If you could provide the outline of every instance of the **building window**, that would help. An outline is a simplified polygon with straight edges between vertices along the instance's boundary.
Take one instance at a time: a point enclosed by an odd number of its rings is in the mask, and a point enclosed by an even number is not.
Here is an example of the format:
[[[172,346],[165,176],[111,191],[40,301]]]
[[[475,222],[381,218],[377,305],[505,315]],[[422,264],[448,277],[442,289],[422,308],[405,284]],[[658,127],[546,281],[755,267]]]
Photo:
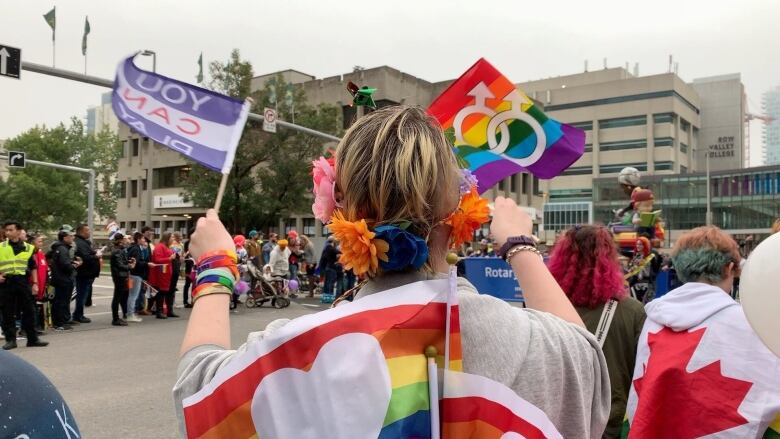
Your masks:
[[[518,174],[515,174],[510,177],[510,190],[512,193],[516,193],[517,191],[517,184]]]
[[[680,130],[686,132],[687,132],[690,126],[690,123],[684,119],[682,118],[680,118]]]
[[[654,124],[669,123],[673,123],[675,118],[675,114],[670,112],[668,113],[664,113],[654,114],[653,117]]]
[[[153,227],[155,235],[159,236],[160,234],[160,221],[153,221]]]
[[[568,229],[576,225],[587,224],[592,223],[591,213],[593,209],[592,202],[578,202],[564,202],[546,203],[544,210],[544,226],[545,230],[554,231],[559,231]]]
[[[285,236],[287,236],[291,230],[295,230],[296,226],[296,219],[294,218],[288,218],[284,220],[284,232]]]
[[[688,170],[689,169],[685,166],[681,165],[680,168],[680,173],[683,174],[687,174]]]
[[[637,149],[646,148],[647,144],[645,139],[636,139],[632,140],[626,140],[618,141],[604,142],[600,143],[600,151],[612,151],[616,150]]]
[[[618,164],[612,165],[602,165],[599,169],[601,174],[619,173],[623,168],[628,167],[633,167],[640,171],[647,171],[647,163],[641,162],[639,163]]]
[[[154,169],[153,189],[157,189],[179,187],[183,186],[185,184],[192,166],[186,165],[184,166],[180,166],[160,168]]]
[[[521,175],[520,173],[521,183],[521,193],[525,195],[528,191],[528,183],[527,178],[528,180],[528,174],[526,173],[522,173]]]
[[[117,189],[118,195],[117,195],[119,199],[123,199],[126,198],[127,194],[127,188],[126,181],[118,181],[117,184]]]
[[[138,196],[138,186],[139,181],[137,180],[130,180],[131,199],[132,198],[137,198]]]
[[[133,222],[129,222],[128,227],[128,232],[133,232],[137,230],[137,222],[135,221],[131,221]]]
[[[672,146],[674,141],[675,140],[671,137],[663,137],[659,138],[654,138],[654,147]]]
[[[147,179],[143,179],[141,180],[142,184],[142,190],[145,191],[147,190]]]
[[[687,145],[684,143],[680,142],[680,151],[683,153],[687,153],[688,151],[688,145]]]
[[[126,230],[125,228],[125,224],[127,224],[123,221],[120,221],[119,225],[119,229],[122,230]]]
[[[559,190],[550,190],[550,200],[561,201],[565,200],[588,199],[592,198],[592,189],[563,189]],[[547,210],[547,206],[545,206],[545,211]]]
[[[580,122],[570,123],[569,125],[580,129],[585,131],[589,131],[592,130],[593,126],[593,122],[591,121],[583,121],[585,122]]]
[[[332,233],[328,227],[327,225],[323,224],[322,229],[322,235],[323,237],[327,237],[331,235]]]
[[[584,153],[592,152],[593,150],[593,145],[590,143],[586,144],[585,143],[584,149]]]
[[[619,118],[599,120],[599,126],[601,129],[616,128],[620,127],[637,126],[646,125],[647,118],[645,115],[633,116]]]
[[[129,141],[125,140],[121,142],[120,151],[120,158],[124,158],[126,157],[126,153],[128,146],[128,142]]]
[[[545,111],[557,111],[569,109],[621,103],[669,97],[674,97],[685,105],[697,114],[701,111],[676,91],[672,90],[666,90],[660,91],[644,93],[633,95],[622,96],[585,101],[554,105],[548,105],[544,107]]]
[[[673,162],[671,161],[657,161],[654,163],[655,169],[656,171],[660,171],[673,170]]]
[[[539,178],[535,176],[533,176],[533,194],[534,196],[538,196],[541,194],[540,189]]]
[[[573,175],[588,175],[592,174],[592,166],[581,166],[579,167],[571,167],[567,169],[561,173],[562,176]]]
[[[137,157],[139,154],[139,145],[140,139],[136,138],[135,138],[133,139],[132,140],[132,155],[133,157]]]
[[[313,218],[303,218],[303,234],[309,237],[311,237],[315,236],[315,219]]]

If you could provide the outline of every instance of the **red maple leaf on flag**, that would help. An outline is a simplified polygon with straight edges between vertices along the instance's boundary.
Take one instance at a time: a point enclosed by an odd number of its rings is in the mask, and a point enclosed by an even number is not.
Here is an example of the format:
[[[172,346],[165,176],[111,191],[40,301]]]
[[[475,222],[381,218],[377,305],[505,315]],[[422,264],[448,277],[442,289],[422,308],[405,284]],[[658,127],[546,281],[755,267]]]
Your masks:
[[[666,326],[660,332],[647,334],[650,353],[644,369],[644,375],[633,382],[638,398],[637,408],[630,427],[629,438],[695,438],[726,430],[749,422],[737,410],[753,383],[721,375],[720,359],[690,373],[686,369],[707,328],[686,332],[675,332]]]

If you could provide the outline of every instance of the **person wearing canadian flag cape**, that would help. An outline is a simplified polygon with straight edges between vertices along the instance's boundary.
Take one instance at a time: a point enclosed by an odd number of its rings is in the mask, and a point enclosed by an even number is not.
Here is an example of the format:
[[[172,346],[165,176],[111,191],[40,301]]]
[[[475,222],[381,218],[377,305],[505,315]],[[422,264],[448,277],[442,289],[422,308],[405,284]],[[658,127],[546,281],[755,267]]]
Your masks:
[[[715,226],[697,228],[679,238],[673,250],[673,260],[678,276],[685,284],[646,305],[647,318],[640,336],[633,380],[628,402],[629,438],[780,438],[780,359],[765,346],[748,323],[742,308],[730,295],[734,279],[740,272],[741,259],[736,242]]]
[[[274,321],[263,331],[250,334],[247,342],[236,350],[230,349],[229,304],[237,273],[232,241],[213,210],[199,220],[189,248],[197,261],[192,313],[181,349],[178,379],[173,390],[182,435],[191,438],[599,438],[604,430],[610,410],[609,376],[601,349],[543,263],[531,235],[532,221],[513,200],[496,197],[491,227],[499,253],[506,258],[522,286],[528,309],[518,308],[488,295],[479,295],[467,280],[455,277],[450,249],[472,239],[474,231],[491,218],[487,202],[478,195],[475,177],[461,168],[437,121],[420,108],[397,106],[376,110],[356,121],[344,136],[333,157],[318,159],[313,165],[315,216],[327,225],[342,247],[341,264],[367,280],[345,295],[353,298],[327,310],[295,319]]]

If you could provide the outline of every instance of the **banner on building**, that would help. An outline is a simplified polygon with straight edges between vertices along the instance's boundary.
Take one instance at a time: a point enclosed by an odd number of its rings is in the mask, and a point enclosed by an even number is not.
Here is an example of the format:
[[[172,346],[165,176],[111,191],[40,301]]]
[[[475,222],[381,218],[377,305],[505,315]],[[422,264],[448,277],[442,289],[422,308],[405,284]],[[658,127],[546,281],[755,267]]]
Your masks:
[[[231,169],[236,149],[248,116],[250,104],[215,92],[138,68],[133,61],[135,54],[122,61],[117,69],[112,96],[113,109],[119,119],[134,130],[168,147],[213,170],[227,174]]]

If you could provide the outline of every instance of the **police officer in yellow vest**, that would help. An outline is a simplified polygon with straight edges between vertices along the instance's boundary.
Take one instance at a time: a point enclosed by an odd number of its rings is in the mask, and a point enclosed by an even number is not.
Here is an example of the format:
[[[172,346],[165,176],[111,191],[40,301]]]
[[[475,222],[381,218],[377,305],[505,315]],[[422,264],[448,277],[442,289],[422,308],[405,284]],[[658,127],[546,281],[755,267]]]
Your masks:
[[[34,310],[33,290],[37,289],[36,265],[33,256],[35,247],[21,240],[19,235],[22,228],[19,223],[11,221],[4,224],[4,230],[7,239],[0,244],[0,308],[2,308],[2,328],[6,342],[3,347],[4,351],[17,348],[15,321],[15,311],[19,311],[22,316],[22,327],[27,335],[27,347],[46,346],[49,342],[42,341],[37,335],[34,323]]]

